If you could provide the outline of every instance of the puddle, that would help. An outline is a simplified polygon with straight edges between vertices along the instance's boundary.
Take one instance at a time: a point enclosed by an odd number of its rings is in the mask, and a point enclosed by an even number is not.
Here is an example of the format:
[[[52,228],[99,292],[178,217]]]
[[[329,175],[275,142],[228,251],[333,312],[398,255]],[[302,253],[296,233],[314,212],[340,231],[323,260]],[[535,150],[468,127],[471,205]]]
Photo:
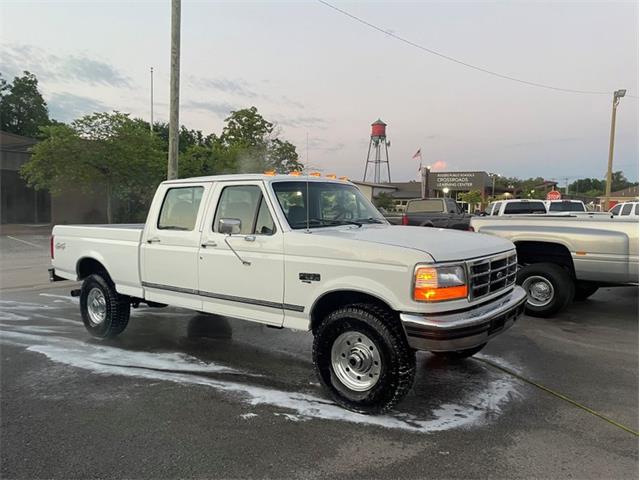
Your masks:
[[[88,340],[78,340],[64,335],[69,332],[76,334],[82,326],[78,320],[63,317],[60,312],[50,315],[58,306],[2,301],[0,317],[0,343],[22,347],[28,351],[45,356],[51,361],[92,372],[98,375],[115,375],[207,387],[222,393],[235,396],[249,406],[268,405],[282,410],[274,413],[287,421],[328,420],[424,433],[476,426],[490,421],[500,414],[507,403],[519,395],[516,388],[520,383],[510,377],[490,370],[479,362],[473,367],[483,374],[481,387],[476,383],[465,392],[455,394],[455,401],[445,402],[417,414],[397,412],[381,416],[360,415],[343,409],[324,397],[319,387],[310,384],[306,378],[303,388],[316,390],[318,394],[292,391],[251,384],[251,379],[259,375],[249,371],[237,369],[217,362],[205,361],[181,352],[153,352],[130,350]],[[443,383],[459,381],[454,372],[447,375]],[[31,319],[39,325],[25,325],[24,321]],[[253,414],[247,414],[241,418],[252,418]],[[60,296],[43,294],[41,295],[55,298]],[[19,317],[20,323],[10,323]],[[46,325],[40,325],[45,317]]]

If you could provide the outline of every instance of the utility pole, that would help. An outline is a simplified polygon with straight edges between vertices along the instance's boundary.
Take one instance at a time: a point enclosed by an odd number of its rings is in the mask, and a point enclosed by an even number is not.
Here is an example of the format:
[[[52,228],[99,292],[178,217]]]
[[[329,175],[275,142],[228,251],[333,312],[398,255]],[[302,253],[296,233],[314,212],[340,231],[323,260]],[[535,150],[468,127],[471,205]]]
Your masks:
[[[153,128],[154,120],[153,116],[154,110],[154,102],[153,97],[154,93],[153,76],[153,67],[151,67],[150,70],[150,133],[153,134]]]
[[[610,140],[608,163],[606,182],[605,195],[603,211],[608,211],[611,192],[612,176],[612,170],[614,146],[615,132],[616,113],[620,98],[624,97],[626,93],[626,89],[621,89],[614,92],[613,96],[612,113],[611,121]]]
[[[180,69],[180,30],[181,0],[172,0],[171,7],[171,49],[170,66],[171,70],[170,81],[170,109],[169,132],[169,143],[168,162],[167,179],[174,179],[178,178],[179,116],[179,91]]]

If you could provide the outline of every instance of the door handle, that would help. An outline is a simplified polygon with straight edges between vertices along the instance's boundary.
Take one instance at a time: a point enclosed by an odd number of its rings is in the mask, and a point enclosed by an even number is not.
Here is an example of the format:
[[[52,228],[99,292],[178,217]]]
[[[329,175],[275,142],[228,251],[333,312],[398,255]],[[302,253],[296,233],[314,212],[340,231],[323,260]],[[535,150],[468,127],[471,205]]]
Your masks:
[[[161,241],[160,238],[156,237],[152,237],[147,240],[147,243],[151,244],[152,243],[159,243]]]
[[[217,245],[218,244],[214,241],[209,240],[201,244],[202,249],[203,248],[212,247],[216,247]]]
[[[244,237],[244,240],[248,242],[254,242],[256,239],[257,238],[253,235],[248,235]]]

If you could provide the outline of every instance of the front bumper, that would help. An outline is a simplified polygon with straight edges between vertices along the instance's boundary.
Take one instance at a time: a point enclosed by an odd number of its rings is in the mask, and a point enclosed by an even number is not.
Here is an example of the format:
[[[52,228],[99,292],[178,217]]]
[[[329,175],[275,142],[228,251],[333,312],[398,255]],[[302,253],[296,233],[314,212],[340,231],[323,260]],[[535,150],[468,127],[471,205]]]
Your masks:
[[[507,294],[473,309],[447,314],[436,314],[432,315],[409,313],[401,313],[400,318],[406,333],[409,344],[413,349],[431,351],[452,351],[468,349],[484,344],[491,338],[507,330],[523,313],[527,296],[525,291],[519,286],[515,286],[513,290]]]

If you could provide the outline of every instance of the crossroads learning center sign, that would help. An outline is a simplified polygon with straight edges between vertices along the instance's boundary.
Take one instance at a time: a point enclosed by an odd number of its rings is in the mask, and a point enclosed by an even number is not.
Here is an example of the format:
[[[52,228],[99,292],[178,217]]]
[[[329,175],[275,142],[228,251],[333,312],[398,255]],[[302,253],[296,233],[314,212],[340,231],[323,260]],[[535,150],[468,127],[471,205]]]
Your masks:
[[[468,191],[475,190],[482,191],[491,184],[490,178],[486,172],[431,172],[429,176],[429,184],[432,189],[441,190],[447,188],[453,191]]]

